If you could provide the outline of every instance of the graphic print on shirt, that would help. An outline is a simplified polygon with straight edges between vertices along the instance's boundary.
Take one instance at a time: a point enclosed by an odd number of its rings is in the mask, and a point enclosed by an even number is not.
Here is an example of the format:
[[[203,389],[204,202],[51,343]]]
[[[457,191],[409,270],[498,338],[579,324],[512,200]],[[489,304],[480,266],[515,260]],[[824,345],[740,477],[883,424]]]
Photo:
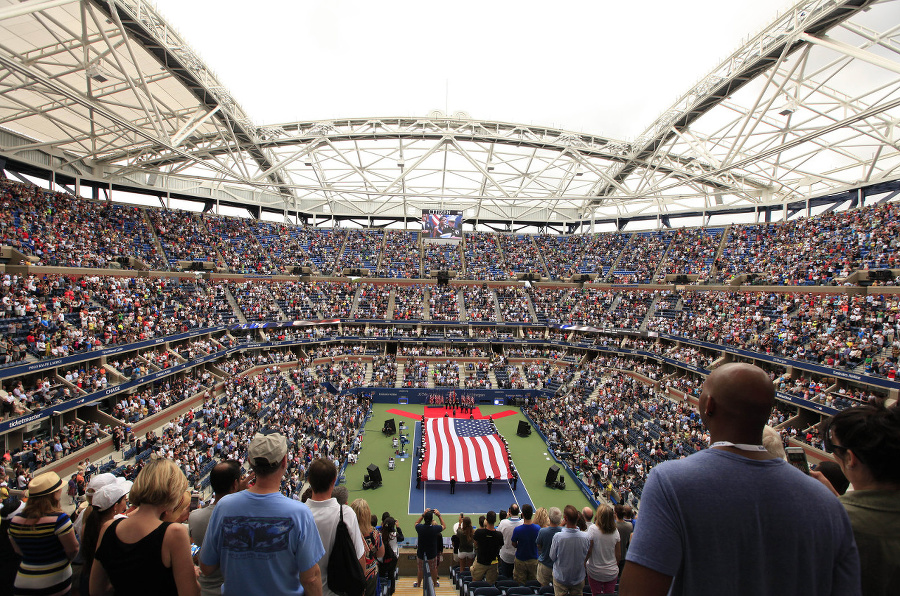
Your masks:
[[[233,516],[223,519],[223,540],[222,549],[236,553],[251,552],[255,554],[280,552],[289,548],[289,538],[295,522],[290,518]]]

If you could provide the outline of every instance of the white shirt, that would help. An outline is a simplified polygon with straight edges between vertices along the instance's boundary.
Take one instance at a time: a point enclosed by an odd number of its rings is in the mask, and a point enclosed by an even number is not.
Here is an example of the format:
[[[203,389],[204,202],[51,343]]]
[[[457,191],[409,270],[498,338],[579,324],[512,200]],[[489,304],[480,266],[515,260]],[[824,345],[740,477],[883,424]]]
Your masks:
[[[504,538],[504,544],[499,553],[500,559],[507,563],[513,563],[515,559],[516,547],[513,547],[511,541],[513,532],[515,528],[523,523],[522,518],[517,516],[507,518],[501,521],[496,529],[501,532]]]
[[[307,500],[306,504],[311,510],[325,550],[325,554],[319,562],[319,566],[322,580],[323,596],[340,596],[327,587],[327,565],[332,551],[337,525],[340,515],[339,506],[335,497],[322,501]],[[355,512],[348,506],[343,505],[343,520],[347,525],[350,535],[353,540],[358,559],[363,557],[367,550],[360,530]]]

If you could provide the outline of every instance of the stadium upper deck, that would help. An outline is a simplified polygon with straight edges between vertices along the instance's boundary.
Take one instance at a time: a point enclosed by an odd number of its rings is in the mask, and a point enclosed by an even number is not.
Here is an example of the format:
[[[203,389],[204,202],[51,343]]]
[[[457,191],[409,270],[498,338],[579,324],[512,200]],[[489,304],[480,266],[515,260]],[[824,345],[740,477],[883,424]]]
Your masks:
[[[0,182],[0,242],[24,253],[34,264],[76,267],[142,266],[158,270],[183,270],[198,262],[211,263],[218,271],[246,274],[293,274],[297,267],[310,267],[315,275],[339,275],[347,269],[367,270],[372,276],[410,279],[429,278],[434,269],[454,271],[458,279],[489,281],[515,280],[520,274],[532,274],[545,280],[567,281],[574,275],[586,275],[596,282],[642,284],[672,281],[679,275],[694,283],[785,285],[831,285],[845,283],[856,270],[900,268],[900,203],[895,202],[778,223],[683,229],[672,231],[603,233],[563,236],[466,233],[461,245],[429,245],[415,232],[325,229],[250,221],[195,213],[128,206],[93,201],[4,180]]]

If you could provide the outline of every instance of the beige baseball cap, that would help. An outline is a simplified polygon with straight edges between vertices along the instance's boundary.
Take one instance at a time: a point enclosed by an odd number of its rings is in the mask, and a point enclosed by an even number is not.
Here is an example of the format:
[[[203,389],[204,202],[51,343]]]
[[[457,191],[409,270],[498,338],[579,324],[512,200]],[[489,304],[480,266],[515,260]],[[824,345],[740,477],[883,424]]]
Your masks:
[[[270,464],[275,464],[280,463],[287,453],[287,443],[286,439],[282,434],[275,432],[268,433],[257,433],[250,442],[248,455],[250,462],[254,462],[257,458],[262,458]]]

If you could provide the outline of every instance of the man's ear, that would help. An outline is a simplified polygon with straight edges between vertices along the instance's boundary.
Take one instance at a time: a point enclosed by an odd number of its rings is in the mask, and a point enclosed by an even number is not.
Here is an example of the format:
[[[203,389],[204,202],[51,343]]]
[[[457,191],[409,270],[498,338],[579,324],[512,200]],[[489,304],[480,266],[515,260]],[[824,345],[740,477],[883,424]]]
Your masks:
[[[716,402],[712,396],[708,396],[706,401],[705,408],[705,412],[704,412],[707,417],[712,417],[716,410]]]
[[[856,455],[853,450],[848,448],[846,449],[845,464],[848,468],[858,468],[862,463],[860,459]]]

